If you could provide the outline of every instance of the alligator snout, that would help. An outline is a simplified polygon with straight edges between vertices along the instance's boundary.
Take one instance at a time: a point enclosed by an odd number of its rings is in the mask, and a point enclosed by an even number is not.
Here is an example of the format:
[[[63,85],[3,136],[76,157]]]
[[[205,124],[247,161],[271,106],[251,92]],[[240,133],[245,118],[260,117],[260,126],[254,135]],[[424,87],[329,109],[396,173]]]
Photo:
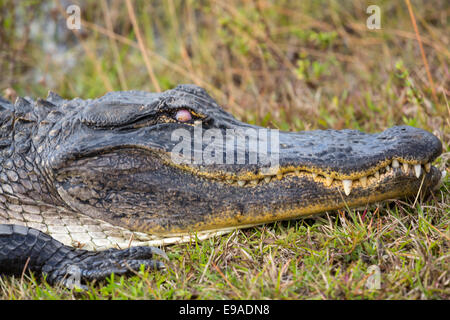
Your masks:
[[[411,165],[426,165],[433,161],[442,151],[441,141],[434,135],[424,130],[408,126],[396,126],[379,133],[369,134],[354,130],[322,130],[280,134],[280,144],[288,146],[280,151],[280,166],[300,169],[310,168],[311,173],[323,174],[334,178],[347,179],[353,179],[366,176],[391,163],[395,160],[402,163],[407,163]]]

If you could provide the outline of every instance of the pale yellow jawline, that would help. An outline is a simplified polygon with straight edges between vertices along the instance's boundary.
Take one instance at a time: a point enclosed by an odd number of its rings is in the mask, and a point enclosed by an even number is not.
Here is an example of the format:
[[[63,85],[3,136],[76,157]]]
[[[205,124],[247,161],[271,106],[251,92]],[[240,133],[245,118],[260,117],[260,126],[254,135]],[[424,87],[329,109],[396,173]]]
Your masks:
[[[405,168],[412,166],[413,170],[423,166],[422,170],[429,172],[432,163],[426,163],[422,164],[412,161],[397,158],[392,160],[386,160],[373,167],[365,172],[358,172],[348,175],[343,175],[333,171],[324,171],[304,166],[298,167],[289,166],[280,168],[279,172],[272,175],[255,174],[252,172],[247,172],[238,176],[201,171],[193,167],[185,165],[175,165],[169,161],[168,164],[176,167],[182,170],[190,172],[201,177],[223,182],[229,184],[236,184],[240,186],[251,185],[256,185],[263,181],[267,183],[273,180],[280,180],[289,175],[308,175],[314,178],[321,177],[326,180],[326,185],[329,186],[335,180],[343,181],[344,180],[350,180],[355,181],[372,176],[379,178],[379,170],[385,170],[389,171],[392,167],[396,168],[396,164],[401,164]]]
[[[158,239],[146,241],[139,245],[158,246],[163,246],[175,244],[180,244],[197,240],[202,241],[212,237],[219,236],[232,232],[239,229],[254,227],[265,223],[258,223],[256,224],[249,224],[240,226],[228,227],[221,228],[205,231],[200,231],[192,233],[176,234],[169,234],[162,236]]]

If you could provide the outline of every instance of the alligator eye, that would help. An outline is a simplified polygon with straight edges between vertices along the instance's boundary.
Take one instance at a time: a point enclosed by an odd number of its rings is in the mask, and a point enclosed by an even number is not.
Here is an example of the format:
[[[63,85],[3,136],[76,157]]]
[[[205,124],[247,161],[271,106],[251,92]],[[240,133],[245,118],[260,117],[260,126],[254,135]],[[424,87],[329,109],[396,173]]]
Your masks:
[[[180,109],[182,110],[178,110],[175,116],[175,119],[180,122],[186,122],[191,120],[192,119],[192,115],[191,114],[188,110],[184,109]]]

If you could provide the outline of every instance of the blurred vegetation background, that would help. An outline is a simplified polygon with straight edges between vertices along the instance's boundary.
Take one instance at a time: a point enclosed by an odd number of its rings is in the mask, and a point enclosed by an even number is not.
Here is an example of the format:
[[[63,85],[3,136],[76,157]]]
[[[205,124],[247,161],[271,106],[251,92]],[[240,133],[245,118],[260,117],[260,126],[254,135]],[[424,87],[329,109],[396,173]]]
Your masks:
[[[45,96],[50,89],[67,98],[73,97],[94,98],[112,90],[141,90],[156,91],[169,89],[181,83],[194,83],[204,87],[229,111],[242,120],[287,130],[299,130],[317,128],[352,128],[376,131],[395,124],[405,123],[431,130],[448,142],[448,107],[445,99],[449,92],[449,3],[445,0],[426,1],[414,0],[412,4],[433,82],[429,81],[409,12],[405,1],[376,1],[381,10],[381,30],[371,30],[366,27],[368,1],[286,1],[254,0],[236,1],[209,0],[126,1],[119,0],[81,1],[24,1],[0,0],[0,61],[1,71],[0,88],[7,97],[14,99],[14,95]],[[81,9],[82,29],[71,31],[66,26],[66,7],[76,3]]]
[[[243,121],[284,130],[339,129],[350,128],[373,132],[380,131],[392,125],[406,124],[430,130],[444,142],[444,153],[437,162],[441,170],[448,170],[450,131],[449,82],[450,41],[449,0],[412,0],[396,1],[185,0],[146,1],[128,0],[71,1],[0,0],[0,94],[13,101],[18,96],[45,97],[49,89],[66,98],[94,98],[113,90],[135,90],[162,91],[183,83],[193,83],[203,87],[227,110]],[[111,278],[101,289],[92,288],[81,297],[92,299],[113,298],[260,298],[354,298],[403,299],[449,298],[449,178],[428,203],[395,201],[386,209],[349,210],[311,220],[278,223],[244,230],[199,244],[181,245],[167,248],[172,263],[168,274],[142,273],[128,280]],[[15,279],[5,281],[0,278],[0,298],[79,298],[78,293]],[[375,291],[366,291],[367,271],[372,264],[380,266],[382,274],[382,289]],[[81,30],[69,30],[66,25],[66,9],[73,3],[81,8]],[[377,4],[381,10],[381,30],[367,28],[367,6]],[[418,36],[422,41],[424,56],[421,51]]]

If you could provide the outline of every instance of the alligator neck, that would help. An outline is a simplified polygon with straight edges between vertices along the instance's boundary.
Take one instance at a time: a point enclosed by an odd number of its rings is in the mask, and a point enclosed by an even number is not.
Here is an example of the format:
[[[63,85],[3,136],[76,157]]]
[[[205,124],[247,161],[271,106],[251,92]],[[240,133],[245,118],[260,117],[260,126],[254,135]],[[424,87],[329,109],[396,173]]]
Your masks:
[[[55,205],[60,202],[55,197],[56,192],[50,192],[50,184],[48,183],[47,174],[41,170],[41,163],[46,159],[41,159],[36,151],[39,146],[33,141],[39,128],[39,116],[33,109],[31,104],[25,99],[19,98],[14,105],[6,103],[8,101],[2,99],[0,106],[0,181],[1,185],[0,190],[1,202],[12,204]]]

